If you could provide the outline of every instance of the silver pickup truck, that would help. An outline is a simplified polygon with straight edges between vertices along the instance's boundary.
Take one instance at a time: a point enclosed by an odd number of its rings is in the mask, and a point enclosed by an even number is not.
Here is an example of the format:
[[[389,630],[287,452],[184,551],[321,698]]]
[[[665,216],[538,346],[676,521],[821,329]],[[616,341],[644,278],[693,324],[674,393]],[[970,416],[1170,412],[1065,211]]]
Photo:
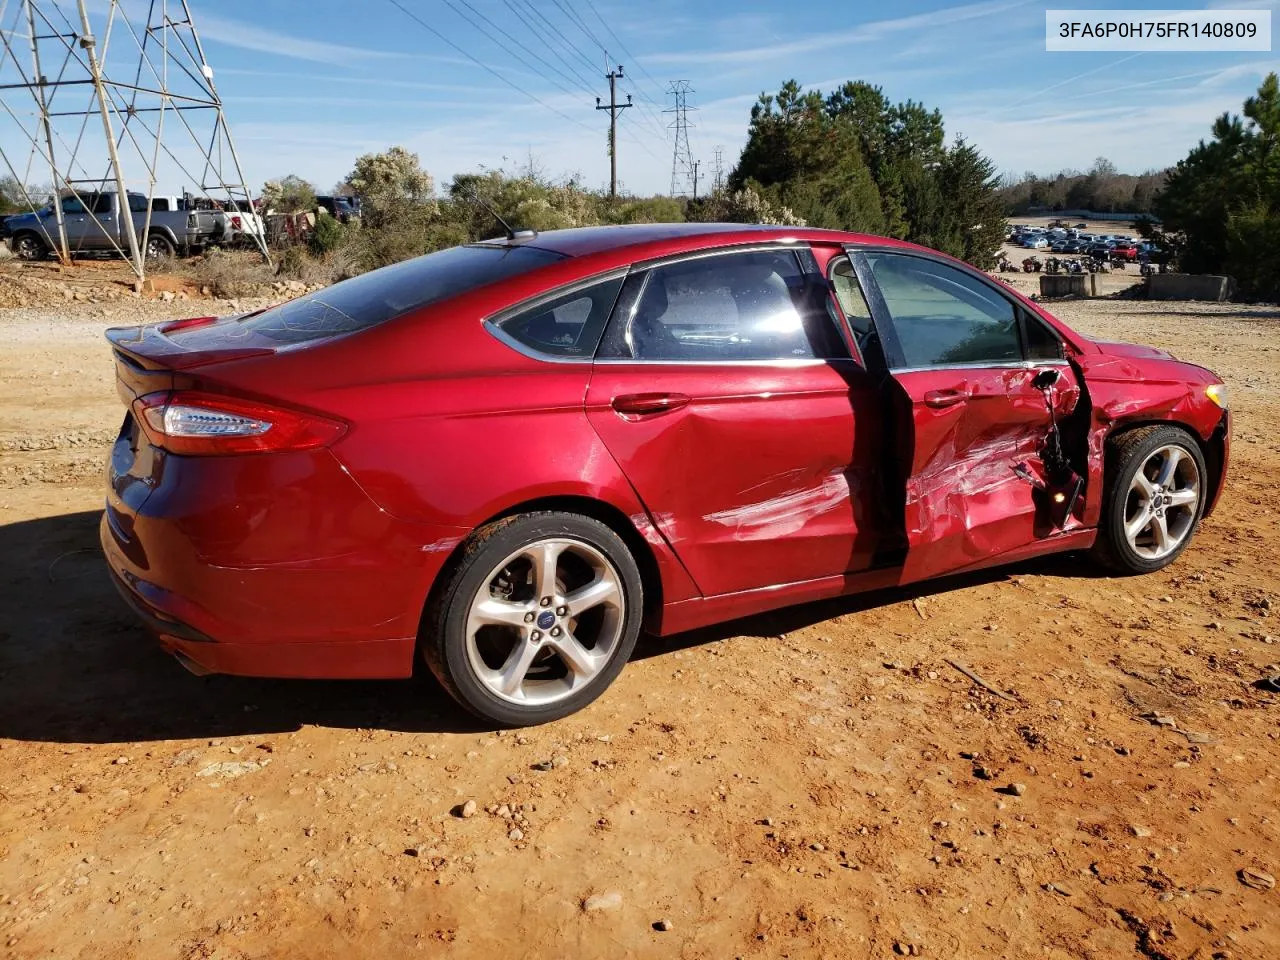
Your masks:
[[[156,202],[151,209],[148,235],[142,236],[147,223],[147,196],[130,192],[128,204],[138,238],[148,258],[161,258],[180,254],[185,256],[222,241],[227,231],[227,222],[224,213],[211,210],[166,210],[169,204]],[[72,254],[128,252],[128,240],[120,214],[117,193],[103,191],[59,198],[69,249]],[[55,209],[51,205],[37,212],[8,217],[3,223],[3,233],[11,251],[24,260],[41,260],[58,247],[58,230]]]

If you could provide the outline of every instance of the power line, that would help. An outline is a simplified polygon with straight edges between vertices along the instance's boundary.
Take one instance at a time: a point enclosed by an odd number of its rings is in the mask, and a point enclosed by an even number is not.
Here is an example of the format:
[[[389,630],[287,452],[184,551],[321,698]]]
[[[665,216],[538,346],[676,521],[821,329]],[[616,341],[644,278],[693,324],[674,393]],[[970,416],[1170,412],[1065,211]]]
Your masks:
[[[480,60],[453,41],[439,30],[407,8],[400,0],[388,0],[394,7],[442,41],[452,49],[489,73],[511,88],[560,117],[594,134],[594,130],[584,123],[570,116],[508,78],[490,65]],[[513,53],[505,45],[460,12],[449,0],[444,1],[467,22],[508,52]],[[540,78],[551,82],[565,92],[574,95],[560,84],[556,83],[517,54],[513,54]],[[644,142],[626,135],[655,159],[660,159]]]
[[[608,23],[601,15],[591,0],[584,0],[587,6],[609,34],[618,44],[623,53],[640,71],[643,76],[647,77],[654,86],[660,97],[662,93],[662,85],[646,71],[641,62],[630,51]]]
[[[518,47],[570,84],[574,84],[575,80],[511,34],[465,0],[458,0],[464,7]],[[497,43],[536,73],[568,93],[572,93],[550,77],[542,73],[479,25],[459,11],[451,0],[443,0],[447,5],[488,37]],[[589,85],[583,87],[590,96],[591,89]]]
[[[608,50],[604,43],[590,27],[582,16],[573,6],[572,0],[552,0],[569,21],[604,53],[607,66]],[[645,95],[629,77],[627,82],[632,86],[635,99],[639,100],[642,114],[647,116],[655,130],[666,139],[666,133],[658,117],[647,104],[660,102]],[[621,47],[625,46],[593,6],[593,12]],[[641,71],[647,76],[647,72],[640,66]],[[661,89],[659,85],[658,90],[661,97]],[[627,56],[632,56],[628,51]]]
[[[578,58],[589,71],[594,72],[599,66],[597,62],[586,53],[570,42],[564,31],[554,26],[544,13],[534,5],[533,0],[523,0],[527,15],[532,18],[532,22],[541,40],[549,45],[557,43],[564,49]],[[510,7],[513,0],[504,0]]]
[[[552,49],[555,44],[556,35],[554,31],[549,34],[532,18],[512,0],[502,1],[530,32],[538,42],[544,44],[549,52],[559,56],[561,63],[589,90],[593,81],[583,74],[580,67],[561,54],[555,54]],[[588,62],[586,56],[575,48],[570,46],[569,51],[582,57],[589,67],[594,70],[595,64]]]
[[[575,96],[574,91],[530,62],[518,50],[513,48],[462,10],[451,0],[442,0],[446,5],[469,25],[509,55],[513,57],[540,79],[550,84],[569,96]],[[486,18],[463,0],[464,6],[476,16],[490,23]],[[540,60],[542,59],[512,38],[511,42]],[[495,30],[510,38],[502,28],[495,25]]]
[[[496,78],[509,87],[565,120],[593,133],[592,128],[563,112],[512,81],[492,67],[475,57],[406,7],[398,0],[386,0],[392,5],[455,51]]]

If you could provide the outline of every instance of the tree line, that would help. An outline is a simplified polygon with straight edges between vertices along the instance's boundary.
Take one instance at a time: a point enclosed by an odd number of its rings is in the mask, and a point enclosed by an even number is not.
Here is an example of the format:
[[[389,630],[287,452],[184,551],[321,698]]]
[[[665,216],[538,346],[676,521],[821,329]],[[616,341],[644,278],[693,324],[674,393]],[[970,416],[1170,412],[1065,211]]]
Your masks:
[[[1099,157],[1088,171],[1064,170],[1053,175],[1041,177],[1030,171],[1020,177],[1006,177],[1000,186],[999,195],[1008,216],[1020,216],[1034,210],[1086,210],[1103,213],[1123,212],[1153,215],[1155,199],[1164,186],[1170,170],[1153,170],[1138,175],[1120,173],[1108,158]]]

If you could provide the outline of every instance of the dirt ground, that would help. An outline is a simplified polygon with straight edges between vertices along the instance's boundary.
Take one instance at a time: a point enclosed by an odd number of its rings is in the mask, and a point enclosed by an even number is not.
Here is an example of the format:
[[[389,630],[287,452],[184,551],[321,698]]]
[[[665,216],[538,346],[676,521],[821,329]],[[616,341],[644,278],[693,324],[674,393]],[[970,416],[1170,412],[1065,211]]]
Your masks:
[[[470,722],[428,679],[393,683],[305,683],[190,676],[153,646],[111,590],[95,545],[105,451],[121,418],[102,328],[127,318],[189,315],[218,307],[197,301],[0,309],[0,893],[0,956],[16,958],[515,957],[830,957],[1263,958],[1280,956],[1279,702],[1250,683],[1280,669],[1275,493],[1280,479],[1280,309],[1096,300],[1056,305],[1064,319],[1095,335],[1160,344],[1225,376],[1236,413],[1234,460],[1225,499],[1187,554],[1163,574],[1114,580],[1074,555],[883,594],[802,607],[667,641],[646,640],[614,688],[584,713],[539,729],[499,734]],[[948,661],[973,669],[1002,695],[978,687]],[[468,819],[451,812],[469,799],[479,807]]]

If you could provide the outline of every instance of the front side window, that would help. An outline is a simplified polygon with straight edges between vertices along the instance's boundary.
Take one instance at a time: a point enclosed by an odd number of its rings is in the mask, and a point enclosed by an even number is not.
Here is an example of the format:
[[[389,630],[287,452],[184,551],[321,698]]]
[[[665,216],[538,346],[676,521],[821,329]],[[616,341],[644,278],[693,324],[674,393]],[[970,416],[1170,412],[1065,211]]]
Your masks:
[[[621,352],[632,359],[707,362],[843,358],[849,353],[830,317],[825,280],[804,271],[792,250],[769,250],[718,254],[657,266],[649,271],[629,319]]]
[[[1023,359],[1014,304],[960,269],[923,258],[897,254],[869,254],[868,259],[894,325],[902,351],[904,364],[909,368],[965,364],[1016,362]]]
[[[563,357],[588,359],[593,356],[624,279],[619,276],[568,292],[540,302],[498,321],[496,326],[511,338],[536,352]]]
[[[64,215],[82,215],[86,213],[86,209],[78,198],[72,196],[70,197],[64,197],[61,201],[62,211]]]

